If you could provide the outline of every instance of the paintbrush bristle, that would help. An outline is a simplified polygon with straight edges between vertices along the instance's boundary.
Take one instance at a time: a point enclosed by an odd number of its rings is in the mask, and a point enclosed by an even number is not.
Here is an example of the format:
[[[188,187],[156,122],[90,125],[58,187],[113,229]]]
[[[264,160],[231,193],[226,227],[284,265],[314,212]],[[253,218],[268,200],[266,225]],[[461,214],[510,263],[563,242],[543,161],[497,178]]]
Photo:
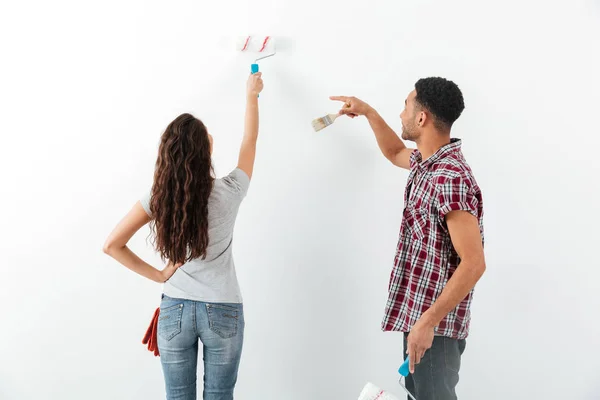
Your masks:
[[[333,119],[331,115],[326,115],[326,116],[313,120],[312,123],[313,129],[317,132],[325,128],[333,123],[335,119],[335,115]]]

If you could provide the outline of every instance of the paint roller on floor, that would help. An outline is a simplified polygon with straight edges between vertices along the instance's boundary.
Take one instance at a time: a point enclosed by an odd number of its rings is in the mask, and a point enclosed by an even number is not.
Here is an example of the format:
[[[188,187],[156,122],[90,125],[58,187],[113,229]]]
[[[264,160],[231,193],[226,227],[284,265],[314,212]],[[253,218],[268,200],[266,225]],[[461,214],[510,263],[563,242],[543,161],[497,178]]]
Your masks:
[[[358,400],[400,400],[399,398],[369,382],[365,386],[359,396]],[[408,356],[401,366],[398,371],[401,376],[399,383],[401,387],[405,390],[408,395],[412,400],[416,400],[415,398],[405,386],[402,382],[402,378],[408,377],[409,371],[409,361]]]

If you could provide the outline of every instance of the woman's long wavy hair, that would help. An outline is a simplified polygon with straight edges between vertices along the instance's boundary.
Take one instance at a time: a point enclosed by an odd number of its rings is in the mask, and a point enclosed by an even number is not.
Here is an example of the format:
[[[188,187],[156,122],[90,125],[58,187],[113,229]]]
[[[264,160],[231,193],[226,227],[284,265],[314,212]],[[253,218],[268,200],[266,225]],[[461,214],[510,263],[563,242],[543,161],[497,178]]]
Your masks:
[[[190,114],[182,114],[169,124],[162,136],[156,164],[151,196],[150,209],[152,216],[151,228],[154,235],[154,245],[163,260],[175,263],[183,263],[196,258],[205,258],[209,240],[208,235],[208,200],[213,187],[214,177],[211,156],[211,144],[207,130],[203,123]]]

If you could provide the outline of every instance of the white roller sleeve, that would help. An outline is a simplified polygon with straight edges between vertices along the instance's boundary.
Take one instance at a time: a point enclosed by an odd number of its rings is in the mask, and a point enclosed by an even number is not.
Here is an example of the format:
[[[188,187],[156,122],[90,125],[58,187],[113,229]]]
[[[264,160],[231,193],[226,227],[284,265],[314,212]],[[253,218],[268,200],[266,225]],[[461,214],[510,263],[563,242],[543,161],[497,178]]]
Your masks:
[[[373,384],[369,382],[365,386],[362,391],[358,399],[359,400],[399,400],[399,398],[386,391],[384,391],[378,387]]]
[[[275,52],[275,41],[273,37],[267,36],[246,36],[237,38],[235,44],[236,46],[236,50],[255,54],[271,54]]]

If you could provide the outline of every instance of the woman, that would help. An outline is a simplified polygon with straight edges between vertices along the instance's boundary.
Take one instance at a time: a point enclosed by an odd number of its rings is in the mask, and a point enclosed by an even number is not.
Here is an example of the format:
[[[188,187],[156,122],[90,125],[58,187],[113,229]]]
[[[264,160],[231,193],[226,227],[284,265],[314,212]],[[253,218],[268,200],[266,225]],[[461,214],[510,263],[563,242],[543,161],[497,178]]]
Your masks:
[[[162,137],[151,191],[141,199],[116,227],[105,242],[104,251],[129,269],[155,282],[164,283],[158,326],[158,344],[165,380],[167,399],[195,400],[199,340],[203,343],[204,375],[204,400],[220,400],[233,399],[244,335],[244,318],[242,301],[232,256],[232,236],[238,209],[248,189],[253,170],[258,132],[258,95],[263,87],[261,73],[249,76],[247,84],[247,98],[244,135],[240,149],[238,167],[223,179],[214,179],[211,159],[213,139],[201,121],[188,114],[181,115],[168,125]],[[142,260],[126,246],[130,238],[146,223],[151,223],[156,249],[167,264],[164,269],[158,270]]]

